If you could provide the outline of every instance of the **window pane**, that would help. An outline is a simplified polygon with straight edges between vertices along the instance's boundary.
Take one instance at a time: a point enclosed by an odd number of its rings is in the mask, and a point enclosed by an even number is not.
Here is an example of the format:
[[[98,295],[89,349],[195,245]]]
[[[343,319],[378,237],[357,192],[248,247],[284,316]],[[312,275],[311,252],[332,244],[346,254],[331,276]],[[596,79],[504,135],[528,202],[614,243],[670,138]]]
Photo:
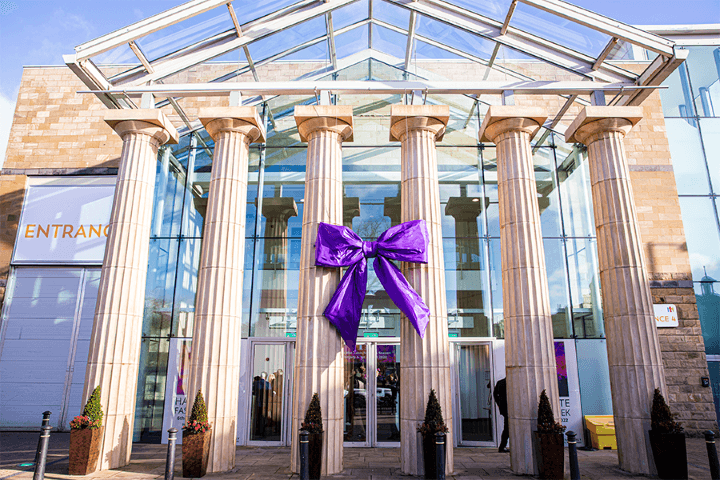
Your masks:
[[[694,103],[687,73],[687,68],[684,62],[663,82],[663,86],[667,86],[667,89],[660,89],[660,93],[663,107],[663,112],[666,117],[691,117],[695,115]]]
[[[138,384],[137,390],[133,440],[145,443],[160,443],[162,428],[169,345],[169,338],[156,339],[142,338]]]
[[[174,318],[172,336],[192,338],[193,333],[193,326],[197,285],[197,279],[200,260],[201,247],[202,239],[194,238],[180,240],[177,269],[173,314]]]
[[[533,156],[537,194],[537,198],[540,215],[542,234],[544,236],[560,236],[561,229],[560,218],[560,210],[555,171],[555,166],[553,149],[549,148],[539,148]]]
[[[718,78],[720,70],[720,47],[703,46],[690,48],[690,54],[686,62],[689,70],[693,93],[699,116],[720,116],[720,81]]]
[[[716,194],[720,193],[720,119],[702,119],[700,122],[700,129],[702,133],[705,155],[710,173],[710,177],[713,187],[713,189]]]
[[[720,355],[720,283],[710,276],[703,276],[700,282],[695,282],[695,292],[705,346],[705,352],[709,355]]]
[[[579,149],[574,145],[560,143],[556,150],[562,202],[565,235],[573,237],[580,237],[595,236],[595,231],[591,186],[588,165],[587,156],[584,150]]]
[[[707,173],[698,129],[695,123],[685,119],[675,119],[665,118],[667,133],[676,182],[679,194],[710,194],[707,178]]]
[[[550,298],[549,299],[550,303],[554,338],[572,338],[572,330],[570,324],[570,310],[568,304],[568,286],[565,263],[565,252],[563,247],[562,240],[545,239],[543,243],[545,257]]]
[[[718,233],[717,220],[711,198],[698,198],[680,197],[680,204],[693,278],[700,279],[705,275],[705,271],[714,278],[720,278],[720,239]]]
[[[574,335],[578,338],[604,338],[604,331],[597,254],[597,245],[595,240],[577,239],[568,239],[566,245],[573,318]]]
[[[149,247],[149,259],[146,284],[143,330],[143,336],[160,337],[165,337],[170,335],[175,282],[175,275],[179,242],[179,239],[151,239]]]

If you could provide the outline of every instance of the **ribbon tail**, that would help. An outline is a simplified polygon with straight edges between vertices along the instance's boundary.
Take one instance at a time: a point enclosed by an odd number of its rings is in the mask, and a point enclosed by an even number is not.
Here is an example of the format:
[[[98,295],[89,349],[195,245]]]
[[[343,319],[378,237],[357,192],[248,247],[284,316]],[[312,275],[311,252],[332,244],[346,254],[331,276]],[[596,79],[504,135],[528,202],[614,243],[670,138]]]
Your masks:
[[[382,256],[377,256],[374,262],[374,268],[378,278],[391,299],[402,312],[406,315],[421,338],[424,338],[426,328],[429,322],[429,318],[430,310],[417,292],[412,287],[397,266]]]
[[[367,276],[367,264],[364,258],[348,268],[345,273],[324,312],[324,316],[335,326],[348,347],[352,351],[356,351],[356,342],[363,302],[366,294]]]

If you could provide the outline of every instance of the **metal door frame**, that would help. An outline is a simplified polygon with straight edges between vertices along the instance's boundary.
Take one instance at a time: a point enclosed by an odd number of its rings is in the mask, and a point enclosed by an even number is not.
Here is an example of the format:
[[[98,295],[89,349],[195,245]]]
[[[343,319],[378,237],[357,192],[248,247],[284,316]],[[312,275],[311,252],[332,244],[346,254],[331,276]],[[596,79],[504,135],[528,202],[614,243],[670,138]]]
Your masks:
[[[461,346],[471,346],[480,345],[487,346],[489,355],[490,377],[490,381],[493,389],[495,384],[495,369],[494,348],[495,338],[489,337],[481,337],[477,338],[450,338],[451,356],[451,367],[453,371],[451,377],[453,418],[454,442],[454,447],[496,447],[498,439],[497,436],[498,415],[491,394],[491,417],[492,421],[491,432],[493,437],[491,441],[462,441],[462,426],[460,398],[459,365],[459,354]]]
[[[254,337],[249,339],[248,368],[251,372],[246,395],[247,397],[247,408],[245,414],[245,421],[248,426],[246,433],[246,445],[251,446],[291,446],[292,403],[294,372],[294,363],[295,339],[291,337],[287,339],[283,338],[271,337],[267,338],[261,337]],[[281,428],[280,441],[251,440],[252,398],[252,367],[253,363],[254,349],[256,345],[281,345],[285,347],[285,365],[282,406],[281,410],[283,417]]]

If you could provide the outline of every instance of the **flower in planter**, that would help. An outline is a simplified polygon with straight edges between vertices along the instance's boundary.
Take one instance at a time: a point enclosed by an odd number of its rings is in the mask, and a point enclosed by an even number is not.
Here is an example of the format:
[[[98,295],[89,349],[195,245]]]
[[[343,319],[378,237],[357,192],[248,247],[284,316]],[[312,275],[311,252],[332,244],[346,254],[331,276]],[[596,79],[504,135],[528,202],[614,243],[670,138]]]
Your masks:
[[[447,433],[448,429],[444,422],[442,414],[442,410],[438,400],[434,389],[432,389],[430,393],[426,408],[426,412],[424,421],[418,429],[419,432],[424,436],[429,434],[442,433]]]
[[[659,389],[655,388],[651,413],[651,426],[652,430],[661,433],[682,433],[684,429],[680,424],[674,420],[675,416],[671,411]]]
[[[305,415],[304,420],[301,425],[301,429],[307,431],[312,434],[319,433],[323,433],[323,426],[321,412],[321,408],[318,393],[314,393]]]
[[[104,415],[100,401],[101,395],[101,390],[100,386],[97,386],[92,393],[85,406],[82,415],[76,416],[70,423],[71,429],[83,429],[87,428],[92,429],[96,429],[102,427],[102,420]]]
[[[538,409],[537,428],[538,433],[543,433],[562,434],[566,428],[566,427],[555,421],[553,412],[545,388],[541,393]]]
[[[199,390],[195,398],[190,417],[188,418],[183,426],[183,435],[202,433],[211,430],[211,425],[208,420],[207,407],[203,396],[200,390]]]

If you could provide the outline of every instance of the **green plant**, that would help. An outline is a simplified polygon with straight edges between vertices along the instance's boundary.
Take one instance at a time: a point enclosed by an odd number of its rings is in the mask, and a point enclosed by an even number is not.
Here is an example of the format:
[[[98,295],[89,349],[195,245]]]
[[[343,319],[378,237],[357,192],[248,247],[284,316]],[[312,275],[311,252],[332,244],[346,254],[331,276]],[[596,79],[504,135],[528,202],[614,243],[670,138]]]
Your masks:
[[[201,433],[210,430],[211,426],[208,419],[207,407],[203,396],[200,389],[195,398],[190,416],[183,426],[183,430],[184,434],[190,434]]]
[[[96,429],[101,427],[104,414],[102,409],[101,400],[101,387],[97,386],[93,391],[84,408],[82,415],[76,416],[70,423],[71,429],[81,429],[85,428]]]
[[[323,433],[323,427],[320,403],[318,393],[314,393],[309,404],[304,420],[301,425],[301,429],[309,432],[310,433]]]
[[[418,429],[419,432],[424,436],[428,434],[433,434],[441,432],[445,433],[449,431],[445,424],[442,414],[442,410],[435,393],[435,389],[431,389],[427,403],[425,417],[424,421]]]
[[[651,426],[652,430],[661,433],[679,433],[683,432],[683,428],[680,423],[676,422],[671,411],[659,389],[654,389],[654,395],[651,413]]]
[[[562,434],[566,428],[566,427],[555,421],[553,411],[545,389],[541,393],[538,409],[537,430],[540,433]]]

